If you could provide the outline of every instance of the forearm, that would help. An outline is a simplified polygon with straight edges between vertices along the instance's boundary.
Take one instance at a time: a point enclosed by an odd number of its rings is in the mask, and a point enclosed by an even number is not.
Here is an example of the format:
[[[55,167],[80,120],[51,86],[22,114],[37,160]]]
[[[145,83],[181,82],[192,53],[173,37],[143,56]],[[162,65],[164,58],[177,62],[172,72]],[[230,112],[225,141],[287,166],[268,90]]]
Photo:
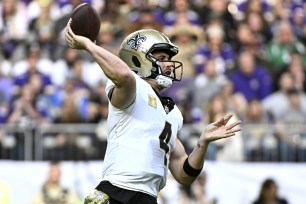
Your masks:
[[[200,169],[203,168],[204,163],[205,159],[206,152],[208,148],[208,143],[199,144],[201,143],[199,141],[196,146],[194,148],[192,152],[189,156],[188,159],[189,164],[194,168],[196,169]]]
[[[184,148],[181,143],[177,140],[176,148],[174,152],[172,154],[172,159],[169,167],[172,174],[176,179],[177,181],[183,185],[188,185],[192,184],[197,177],[201,172],[203,167],[204,161],[205,156],[208,145],[209,144],[205,145],[196,146],[190,155],[186,155]]]
[[[85,45],[85,49],[89,52],[94,59],[99,65],[103,71],[106,76],[118,87],[122,86],[125,81],[128,81],[127,78],[132,76],[131,71],[129,68],[120,58],[106,50],[101,47],[98,46],[89,40],[88,40]]]
[[[192,152],[186,159],[182,164],[183,168],[180,170],[182,171],[181,176],[182,174],[181,179],[180,183],[181,183],[184,185],[189,185],[193,183],[201,172],[204,165],[205,157],[208,146],[208,144],[204,145],[203,146],[198,144],[195,148],[194,148]]]

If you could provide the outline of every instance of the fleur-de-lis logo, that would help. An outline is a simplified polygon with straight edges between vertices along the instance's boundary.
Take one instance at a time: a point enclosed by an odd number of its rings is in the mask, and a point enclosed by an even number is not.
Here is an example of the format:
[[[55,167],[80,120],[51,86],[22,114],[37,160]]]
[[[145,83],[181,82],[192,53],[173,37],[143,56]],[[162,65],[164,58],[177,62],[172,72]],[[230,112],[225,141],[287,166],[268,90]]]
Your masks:
[[[137,50],[143,41],[144,42],[146,40],[146,36],[142,35],[141,36],[138,32],[136,35],[128,40],[127,44],[130,45],[131,48]]]

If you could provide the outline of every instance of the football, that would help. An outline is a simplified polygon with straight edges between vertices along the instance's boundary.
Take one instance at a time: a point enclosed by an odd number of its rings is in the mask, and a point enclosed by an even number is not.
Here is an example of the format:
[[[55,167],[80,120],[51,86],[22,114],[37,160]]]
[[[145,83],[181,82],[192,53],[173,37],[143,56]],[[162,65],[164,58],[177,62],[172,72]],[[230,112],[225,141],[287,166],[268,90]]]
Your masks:
[[[87,3],[84,3],[79,5],[71,12],[70,17],[72,20],[70,26],[72,30],[76,35],[80,35],[88,38],[92,41],[94,42],[96,40],[100,30],[100,24],[101,24],[99,16],[97,10]]]

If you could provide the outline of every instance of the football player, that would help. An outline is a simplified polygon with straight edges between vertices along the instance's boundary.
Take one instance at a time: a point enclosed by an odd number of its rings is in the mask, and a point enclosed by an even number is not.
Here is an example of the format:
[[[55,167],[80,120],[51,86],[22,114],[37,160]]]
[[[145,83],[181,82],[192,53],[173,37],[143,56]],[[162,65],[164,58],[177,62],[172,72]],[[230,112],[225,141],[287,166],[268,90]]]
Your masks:
[[[181,113],[171,98],[159,96],[161,91],[171,86],[173,81],[180,81],[182,76],[182,63],[170,59],[178,53],[178,49],[163,33],[150,29],[139,30],[127,36],[122,42],[118,57],[98,46],[86,37],[75,35],[70,27],[70,19],[65,32],[66,40],[70,47],[75,49],[86,50],[95,60],[109,79],[106,88],[106,92],[109,100],[108,131],[108,144],[103,166],[102,180],[96,188],[85,200],[86,204],[102,203],[119,204],[156,204],[158,192],[166,185],[166,180],[169,169],[174,178],[183,185],[189,185],[195,180],[202,170],[206,151],[210,142],[233,136],[241,129],[237,127],[240,121],[227,124],[233,115],[226,116],[207,126],[201,135],[192,153],[187,155],[183,146],[177,136],[178,131],[182,128],[183,120]]]

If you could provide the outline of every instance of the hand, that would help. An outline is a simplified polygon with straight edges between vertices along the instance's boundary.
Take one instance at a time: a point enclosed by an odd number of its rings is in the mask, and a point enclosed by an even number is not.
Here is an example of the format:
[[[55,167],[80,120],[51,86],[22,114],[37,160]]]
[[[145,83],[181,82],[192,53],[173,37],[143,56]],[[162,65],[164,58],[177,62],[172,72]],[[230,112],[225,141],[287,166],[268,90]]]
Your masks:
[[[90,39],[87,38],[79,35],[75,35],[72,30],[70,26],[72,19],[70,18],[67,24],[65,31],[65,38],[70,48],[82,50],[86,49],[86,45],[87,43],[91,42]]]
[[[84,204],[107,204],[109,199],[110,199],[108,195],[103,192],[99,191],[95,189],[93,193],[89,194],[85,199]]]
[[[233,128],[235,127],[241,123],[241,121],[239,120],[234,122],[234,123],[227,125],[228,121],[232,118],[233,114],[230,114],[225,117],[218,120],[208,125],[202,134],[199,141],[200,145],[207,144],[213,141],[218,140],[223,138],[227,138],[235,135],[235,133],[241,131],[241,129],[239,128]]]

